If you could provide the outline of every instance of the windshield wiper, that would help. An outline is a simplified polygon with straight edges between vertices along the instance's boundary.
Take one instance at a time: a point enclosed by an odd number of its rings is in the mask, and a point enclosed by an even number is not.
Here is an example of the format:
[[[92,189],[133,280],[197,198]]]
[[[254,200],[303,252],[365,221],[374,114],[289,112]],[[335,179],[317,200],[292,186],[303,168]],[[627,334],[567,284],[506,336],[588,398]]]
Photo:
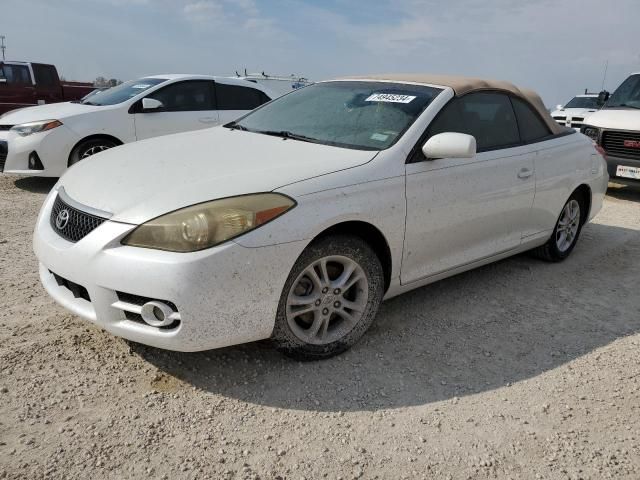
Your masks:
[[[234,121],[233,121],[223,125],[224,128],[228,128],[234,130],[248,131],[250,130],[241,125]]]
[[[284,139],[289,139],[307,142],[312,143],[320,143],[320,141],[314,138],[298,134],[288,131],[284,130],[278,131],[265,131],[257,130],[254,132],[267,135],[280,137]]]

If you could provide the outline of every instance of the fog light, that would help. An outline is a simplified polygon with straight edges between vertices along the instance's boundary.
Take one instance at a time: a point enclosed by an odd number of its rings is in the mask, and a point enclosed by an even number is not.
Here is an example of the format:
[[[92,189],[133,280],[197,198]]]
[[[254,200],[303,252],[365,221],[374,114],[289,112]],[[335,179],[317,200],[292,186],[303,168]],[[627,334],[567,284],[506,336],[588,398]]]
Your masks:
[[[34,151],[30,153],[28,160],[28,168],[32,170],[44,170],[44,168],[40,159],[37,153],[37,152]]]
[[[141,315],[144,322],[153,327],[164,327],[172,324],[175,319],[175,312],[168,304],[155,300],[146,303],[142,306]]]

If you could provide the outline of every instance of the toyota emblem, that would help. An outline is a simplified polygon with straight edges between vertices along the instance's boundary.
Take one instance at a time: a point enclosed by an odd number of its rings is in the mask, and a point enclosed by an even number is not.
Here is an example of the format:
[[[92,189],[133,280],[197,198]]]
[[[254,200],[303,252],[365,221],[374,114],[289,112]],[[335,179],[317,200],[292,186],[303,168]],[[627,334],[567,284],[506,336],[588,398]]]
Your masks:
[[[59,230],[63,230],[67,225],[69,220],[69,211],[65,209],[62,209],[58,214],[55,221],[56,226]]]

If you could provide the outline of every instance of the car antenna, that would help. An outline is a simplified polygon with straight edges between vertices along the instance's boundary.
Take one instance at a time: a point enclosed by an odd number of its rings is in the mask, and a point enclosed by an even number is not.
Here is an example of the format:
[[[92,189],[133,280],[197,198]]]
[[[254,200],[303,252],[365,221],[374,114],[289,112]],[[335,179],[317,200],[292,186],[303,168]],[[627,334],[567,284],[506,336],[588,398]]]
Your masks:
[[[605,65],[603,80],[602,82],[602,86],[601,90],[604,91],[605,83],[608,67],[608,58]]]

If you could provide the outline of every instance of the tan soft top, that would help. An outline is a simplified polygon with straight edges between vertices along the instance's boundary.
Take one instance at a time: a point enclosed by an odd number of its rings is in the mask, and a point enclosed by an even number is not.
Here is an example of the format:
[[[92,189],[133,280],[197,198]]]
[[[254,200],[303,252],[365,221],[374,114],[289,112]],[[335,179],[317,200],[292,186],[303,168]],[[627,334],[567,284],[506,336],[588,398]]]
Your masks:
[[[453,89],[456,96],[461,96],[472,91],[485,90],[499,90],[508,92],[521,98],[528,102],[540,115],[554,134],[559,134],[567,131],[566,127],[561,126],[551,117],[539,95],[532,90],[526,89],[521,89],[506,81],[483,79],[470,77],[458,76],[423,74],[376,74],[366,76],[350,77],[347,79],[368,80],[378,80],[400,82],[408,82],[435,85],[449,87]]]

